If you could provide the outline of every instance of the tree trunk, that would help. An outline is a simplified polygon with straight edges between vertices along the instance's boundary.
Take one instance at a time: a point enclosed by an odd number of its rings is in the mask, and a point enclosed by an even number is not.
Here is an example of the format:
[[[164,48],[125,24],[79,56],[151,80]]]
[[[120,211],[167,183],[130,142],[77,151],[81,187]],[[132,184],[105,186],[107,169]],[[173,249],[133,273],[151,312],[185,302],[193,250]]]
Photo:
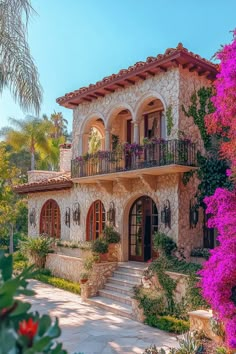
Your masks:
[[[31,170],[34,170],[35,168],[35,156],[34,152],[31,152]]]
[[[10,237],[9,248],[9,252],[11,255],[14,251],[13,237],[14,233],[14,226],[11,222],[10,227]]]

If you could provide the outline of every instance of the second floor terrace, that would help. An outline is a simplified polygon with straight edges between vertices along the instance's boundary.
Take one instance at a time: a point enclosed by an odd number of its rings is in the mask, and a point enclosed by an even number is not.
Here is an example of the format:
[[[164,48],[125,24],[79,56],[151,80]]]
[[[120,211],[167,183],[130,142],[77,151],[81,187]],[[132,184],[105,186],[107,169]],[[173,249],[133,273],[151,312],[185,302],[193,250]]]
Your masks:
[[[185,172],[197,167],[196,156],[196,146],[187,139],[180,140],[176,139],[170,140],[155,138],[145,140],[143,145],[134,143],[132,144],[126,143],[122,145],[120,144],[112,151],[100,150],[93,154],[87,153],[72,160],[71,172],[73,180],[77,180],[81,183],[94,183],[97,179],[102,180],[114,180],[119,177],[134,178],[138,175],[142,174],[147,175],[159,175],[168,173]]]

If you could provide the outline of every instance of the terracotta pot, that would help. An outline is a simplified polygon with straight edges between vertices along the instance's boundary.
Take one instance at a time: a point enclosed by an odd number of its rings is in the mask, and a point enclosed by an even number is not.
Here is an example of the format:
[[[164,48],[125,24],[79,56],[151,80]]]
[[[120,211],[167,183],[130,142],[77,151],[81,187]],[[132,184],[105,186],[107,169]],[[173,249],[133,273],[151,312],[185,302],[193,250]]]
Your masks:
[[[108,258],[108,253],[101,254],[100,252],[100,262],[107,262]]]

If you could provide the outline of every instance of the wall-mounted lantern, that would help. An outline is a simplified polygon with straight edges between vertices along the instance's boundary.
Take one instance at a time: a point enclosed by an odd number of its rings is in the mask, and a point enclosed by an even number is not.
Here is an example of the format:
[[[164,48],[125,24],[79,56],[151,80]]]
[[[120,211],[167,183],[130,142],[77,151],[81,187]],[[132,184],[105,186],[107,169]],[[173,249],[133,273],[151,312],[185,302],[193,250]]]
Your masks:
[[[78,225],[80,225],[80,218],[81,214],[80,207],[79,203],[74,203],[72,209],[72,218],[74,223]]]
[[[109,224],[115,226],[115,208],[114,203],[115,202],[111,201],[109,207],[109,208],[107,212],[107,220]]]
[[[35,208],[31,208],[33,209],[30,211],[29,217],[30,225],[34,227],[36,226],[36,213]]]
[[[70,227],[70,209],[71,208],[67,207],[65,213],[65,225],[68,227]]]
[[[164,203],[163,208],[161,212],[161,222],[166,225],[164,226],[167,227],[171,228],[171,211],[170,204],[169,200],[166,200]]]
[[[198,222],[199,216],[198,206],[197,203],[195,203],[194,199],[192,199],[190,200],[189,213],[189,220],[190,228],[195,228]]]

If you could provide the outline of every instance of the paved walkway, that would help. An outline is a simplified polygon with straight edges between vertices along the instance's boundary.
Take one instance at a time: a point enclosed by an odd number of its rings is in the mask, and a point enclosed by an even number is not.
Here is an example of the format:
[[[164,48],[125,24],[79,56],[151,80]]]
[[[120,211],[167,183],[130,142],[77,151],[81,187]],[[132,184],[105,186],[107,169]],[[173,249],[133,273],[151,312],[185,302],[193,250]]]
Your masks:
[[[69,353],[99,354],[132,353],[143,353],[144,349],[151,344],[155,344],[159,347],[167,347],[176,345],[176,337],[164,332],[125,318],[117,316],[105,310],[92,307],[92,305],[82,304],[80,297],[76,295],[33,280],[30,285],[37,293],[35,297],[26,299],[32,303],[32,309],[36,310],[42,314],[47,313],[54,317],[58,317],[62,333],[60,339]]]

